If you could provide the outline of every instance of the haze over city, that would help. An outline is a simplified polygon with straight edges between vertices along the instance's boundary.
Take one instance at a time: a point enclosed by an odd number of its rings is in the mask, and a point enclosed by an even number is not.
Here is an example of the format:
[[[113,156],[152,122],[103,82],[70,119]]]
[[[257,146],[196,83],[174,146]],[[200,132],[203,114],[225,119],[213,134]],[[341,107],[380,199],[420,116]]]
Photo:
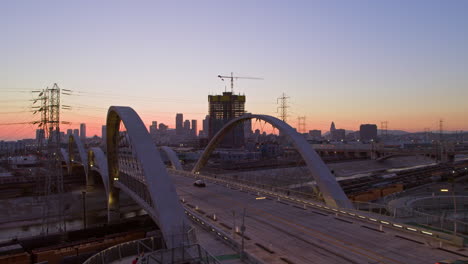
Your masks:
[[[339,0],[246,0],[232,1],[88,0],[72,1],[50,0],[0,0],[0,251],[0,263],[31,264],[151,264],[155,263],[214,264],[346,264],[468,264],[468,1],[415,0],[411,1]]]
[[[238,1],[234,2],[202,1],[137,1],[86,1],[74,2],[52,1],[3,1],[0,10],[2,35],[0,71],[1,112],[0,123],[28,122],[37,119],[30,111],[33,95],[29,91],[43,89],[57,82],[61,88],[74,91],[72,96],[63,96],[62,103],[73,107],[73,111],[63,112],[62,119],[73,123],[61,129],[77,128],[82,120],[87,120],[89,135],[100,134],[100,127],[103,123],[109,105],[130,105],[138,111],[147,125],[154,119],[174,127],[174,115],[179,111],[200,122],[207,113],[207,95],[221,93],[229,84],[217,78],[218,74],[261,77],[265,80],[239,80],[235,85],[235,93],[247,94],[246,111],[277,116],[277,99],[284,91],[290,98],[290,123],[295,126],[297,116],[307,116],[306,128],[327,131],[332,120],[344,129],[358,130],[359,124],[388,121],[389,128],[409,131],[438,130],[438,120],[443,117],[445,130],[468,130],[466,99],[468,95],[468,34],[464,34],[468,25],[467,1],[389,1],[385,2],[365,1]],[[31,125],[11,125],[0,128],[0,139],[7,140],[33,137],[35,127]]]

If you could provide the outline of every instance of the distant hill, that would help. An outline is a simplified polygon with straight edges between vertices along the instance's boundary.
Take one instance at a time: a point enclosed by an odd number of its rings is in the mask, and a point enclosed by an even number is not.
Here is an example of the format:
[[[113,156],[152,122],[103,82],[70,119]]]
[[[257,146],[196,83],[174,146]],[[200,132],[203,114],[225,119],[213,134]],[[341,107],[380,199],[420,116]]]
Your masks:
[[[409,134],[410,132],[399,130],[388,130],[387,133],[393,135],[400,135]],[[357,131],[349,130],[345,130],[347,134],[356,132]],[[330,134],[330,132],[328,131],[324,133],[323,136],[326,136]],[[378,131],[378,135],[381,135],[382,130],[379,129]]]
[[[390,136],[390,134],[393,135],[400,135],[409,134],[410,132],[399,130],[387,130],[387,132]],[[382,130],[379,129],[378,132],[379,136],[381,134]]]

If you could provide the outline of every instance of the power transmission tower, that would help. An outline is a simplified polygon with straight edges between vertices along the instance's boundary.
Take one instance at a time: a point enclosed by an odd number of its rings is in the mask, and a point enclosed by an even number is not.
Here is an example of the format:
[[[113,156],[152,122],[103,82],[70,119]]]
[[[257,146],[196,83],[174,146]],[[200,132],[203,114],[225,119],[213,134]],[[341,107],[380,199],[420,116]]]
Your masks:
[[[41,101],[41,106],[34,113],[41,112],[41,117],[40,121],[33,122],[40,125],[38,126],[44,130],[47,146],[46,162],[45,166],[48,170],[45,176],[44,185],[42,228],[42,232],[44,235],[48,234],[54,212],[56,215],[57,229],[64,232],[66,229],[64,217],[63,196],[63,179],[62,166],[60,156],[60,88],[55,82],[52,88],[47,87],[45,90],[34,92],[39,92],[39,97],[33,102]],[[55,211],[53,200],[57,201]]]
[[[442,144],[443,138],[443,119],[440,119],[439,122],[439,140]]]
[[[427,144],[430,140],[429,138],[430,128],[424,128],[425,137],[425,141]]]
[[[287,122],[287,118],[288,116],[287,112],[287,108],[289,108],[288,104],[287,103],[287,99],[289,99],[289,97],[284,94],[286,93],[283,93],[281,97],[277,98],[277,105],[280,100],[280,106],[277,107],[277,111],[280,110],[279,118],[284,122]]]
[[[382,121],[381,124],[381,137],[385,137],[385,139],[388,135],[388,121]]]
[[[297,116],[298,122],[298,132],[301,133],[305,133],[306,127],[305,123],[306,117],[307,116],[299,116],[298,118]]]

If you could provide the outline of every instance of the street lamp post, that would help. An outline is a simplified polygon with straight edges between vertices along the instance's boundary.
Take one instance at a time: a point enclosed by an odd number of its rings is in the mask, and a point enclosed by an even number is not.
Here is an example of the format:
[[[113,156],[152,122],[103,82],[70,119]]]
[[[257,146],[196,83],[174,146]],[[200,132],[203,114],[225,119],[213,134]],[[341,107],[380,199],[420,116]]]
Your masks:
[[[245,216],[246,208],[244,208],[243,213],[242,223],[241,230],[241,238],[242,236],[241,243],[241,248],[240,257],[241,261],[243,259],[244,247],[244,234],[246,229],[245,224]]]
[[[457,213],[457,208],[455,192],[455,187],[454,189],[455,185],[453,180],[452,185],[452,193],[454,208],[454,216],[453,214],[454,222],[454,235],[457,235],[457,217],[456,219]]]

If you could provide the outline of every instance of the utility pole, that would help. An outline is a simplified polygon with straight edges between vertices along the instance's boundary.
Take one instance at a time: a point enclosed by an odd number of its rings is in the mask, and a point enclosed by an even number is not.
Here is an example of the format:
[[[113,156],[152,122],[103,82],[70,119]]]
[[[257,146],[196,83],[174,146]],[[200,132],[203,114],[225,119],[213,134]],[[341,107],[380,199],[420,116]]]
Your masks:
[[[240,257],[241,261],[243,259],[244,249],[244,234],[246,229],[245,224],[245,218],[246,208],[243,209],[243,214],[241,230],[241,238],[242,236],[241,244],[241,248]]]
[[[232,211],[233,217],[233,231],[232,236],[235,241],[236,226],[235,216],[235,212],[234,210]]]
[[[277,107],[277,111],[280,110],[279,114],[279,118],[284,122],[285,122],[286,124],[288,115],[287,112],[287,108],[289,108],[288,104],[287,103],[287,99],[289,99],[289,97],[284,94],[286,93],[283,93],[281,97],[277,98],[277,105],[280,101],[280,106]]]
[[[82,191],[82,195],[83,211],[83,225],[85,230],[87,227],[87,219],[86,210],[87,212],[86,207],[86,191]]]
[[[438,143],[439,149],[438,153],[439,157],[439,161],[444,162],[444,152],[443,135],[443,121],[442,117],[439,121],[439,145]]]

